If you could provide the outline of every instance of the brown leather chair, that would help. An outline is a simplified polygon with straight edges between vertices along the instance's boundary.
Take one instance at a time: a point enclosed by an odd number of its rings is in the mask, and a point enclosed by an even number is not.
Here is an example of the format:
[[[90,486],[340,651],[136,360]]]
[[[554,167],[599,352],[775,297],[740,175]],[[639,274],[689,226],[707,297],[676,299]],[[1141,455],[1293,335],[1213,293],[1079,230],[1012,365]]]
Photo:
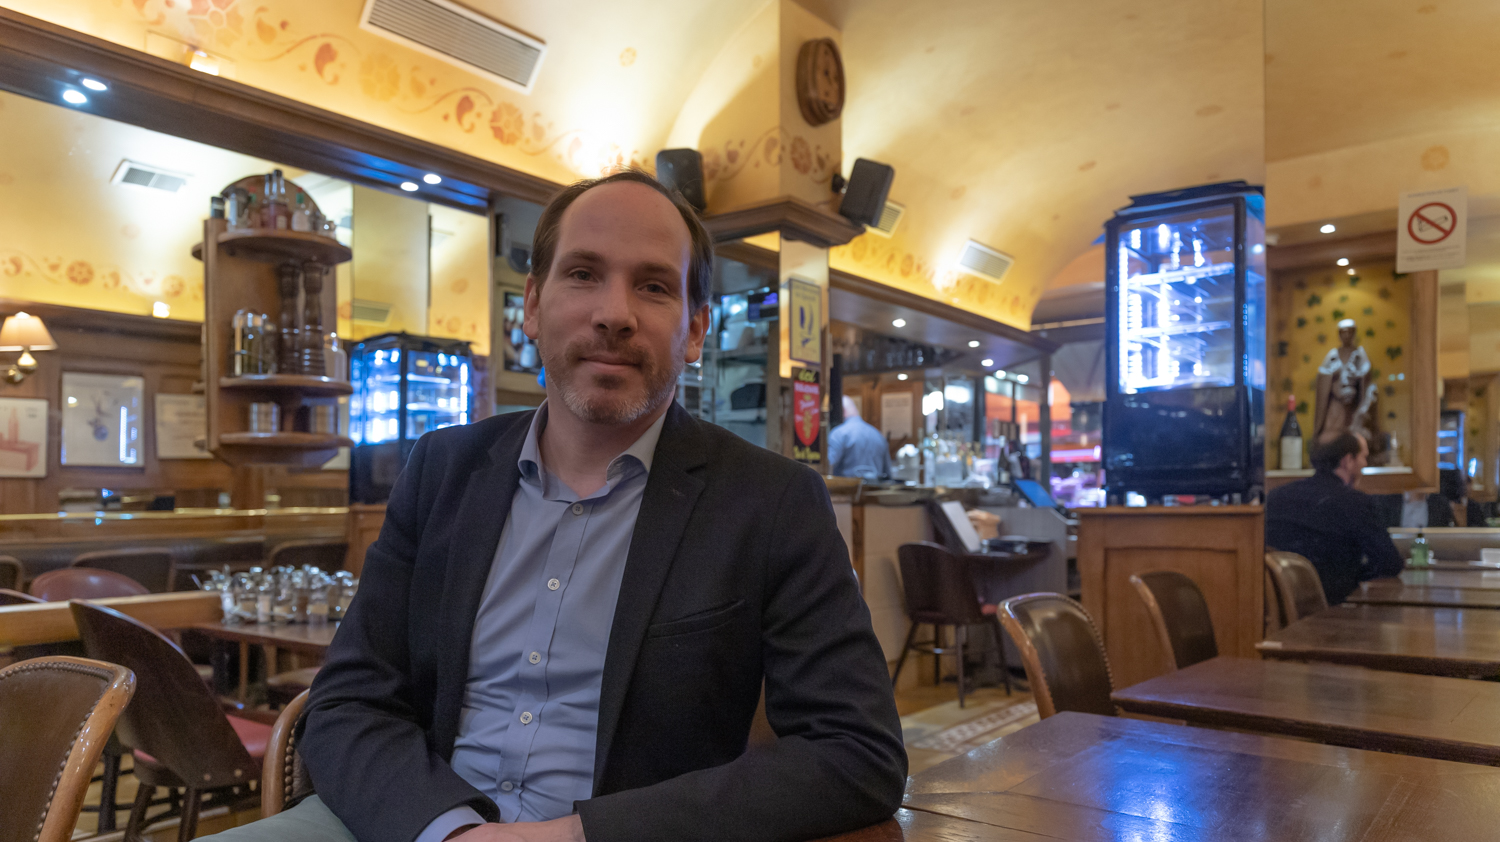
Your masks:
[[[264,758],[261,783],[261,805],[263,818],[279,814],[293,796],[303,797],[312,790],[310,779],[297,753],[297,725],[304,711],[310,692],[304,691],[291,700],[281,712],[272,729],[271,736]]]
[[[173,590],[175,571],[173,559],[170,551],[160,548],[124,548],[83,553],[73,559],[69,566],[107,570],[124,575],[142,584],[152,593],[165,593]]]
[[[17,591],[4,588],[0,588],[0,607],[16,605],[41,603],[46,601],[41,598]]]
[[[45,601],[66,601],[74,599],[93,599],[142,595],[150,593],[144,585],[125,575],[105,570],[69,567],[42,573],[32,580],[30,592]]]
[[[1060,594],[1034,593],[1007,599],[1000,604],[999,619],[1021,653],[1040,717],[1046,718],[1062,710],[1114,716],[1119,714],[1111,699],[1113,682],[1106,652],[1100,636],[1091,618],[1079,603]]]
[[[1208,607],[1200,589],[1189,577],[1177,571],[1153,571],[1129,576],[1129,580],[1144,603],[1157,633],[1158,640],[1164,653],[1168,671],[1174,671],[1218,656],[1216,640]]]
[[[1272,550],[1265,553],[1265,563],[1287,624],[1292,623],[1329,607],[1317,570],[1308,559],[1296,553]]]
[[[267,567],[314,565],[326,571],[343,569],[348,552],[348,542],[340,540],[309,539],[288,541],[276,545],[270,552],[267,559]]]
[[[21,590],[24,578],[24,567],[18,559],[7,555],[0,555],[0,589]]]
[[[271,734],[269,725],[226,715],[189,660],[174,643],[150,627],[108,608],[74,599],[70,608],[89,656],[124,665],[137,674],[137,700],[119,721],[119,740],[133,750],[134,772],[140,786],[124,833],[125,840],[137,840],[146,822],[146,812],[157,787],[183,790],[181,822],[178,835],[180,842],[191,840],[195,835],[202,794],[247,787],[257,774]]]
[[[0,670],[0,793],[5,794],[0,810],[0,839],[39,842],[66,842],[71,839],[98,758],[119,716],[134,692],[136,682],[130,670],[114,664],[69,657],[29,659]]]
[[[960,708],[964,706],[966,675],[964,653],[968,626],[981,625],[990,630],[997,650],[1007,694],[1011,693],[1011,683],[1002,640],[995,616],[984,614],[966,561],[939,545],[927,541],[902,545],[898,551],[910,628],[892,678],[893,686],[898,679],[908,652],[915,651],[936,655],[956,653],[958,668],[958,699]],[[934,626],[934,644],[913,643],[918,629],[924,623]],[[942,626],[954,626],[955,647],[950,648],[939,646]],[[940,661],[934,657],[935,682],[939,677]]]

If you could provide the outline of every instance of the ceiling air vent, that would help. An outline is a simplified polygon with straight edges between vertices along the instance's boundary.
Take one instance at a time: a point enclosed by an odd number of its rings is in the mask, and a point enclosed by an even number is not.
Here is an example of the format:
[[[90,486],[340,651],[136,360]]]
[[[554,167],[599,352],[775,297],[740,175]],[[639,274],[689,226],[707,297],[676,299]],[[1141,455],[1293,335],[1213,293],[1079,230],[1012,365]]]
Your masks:
[[[187,185],[190,175],[185,173],[172,171],[127,160],[121,160],[111,178],[111,183],[142,187],[176,193],[180,191]]]
[[[961,267],[972,273],[999,282],[1013,263],[1013,258],[1000,252],[971,240],[966,244],[959,262]]]
[[[866,230],[881,236],[890,237],[904,214],[905,208],[901,205],[893,202],[887,201],[876,225],[870,227]]]
[[[351,321],[382,324],[388,321],[392,308],[390,303],[359,299],[352,299]]]
[[[404,45],[529,94],[545,50],[544,43],[447,0],[366,0],[360,26]]]

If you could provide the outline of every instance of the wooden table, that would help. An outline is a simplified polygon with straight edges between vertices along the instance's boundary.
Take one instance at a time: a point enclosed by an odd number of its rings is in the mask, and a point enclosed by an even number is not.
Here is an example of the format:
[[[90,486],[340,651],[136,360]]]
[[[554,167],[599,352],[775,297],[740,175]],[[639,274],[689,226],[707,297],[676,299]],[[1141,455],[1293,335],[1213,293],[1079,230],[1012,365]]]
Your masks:
[[[1345,604],[1326,609],[1286,627],[1255,647],[1264,658],[1323,661],[1412,673],[1463,677],[1480,676],[1500,676],[1500,611],[1488,609],[1439,608],[1414,606]]]
[[[1397,579],[1382,579],[1363,582],[1346,599],[1348,603],[1371,605],[1401,605],[1485,609],[1500,609],[1500,590],[1478,587],[1460,587],[1425,585],[1408,585]],[[1452,575],[1462,576],[1466,574],[1448,573]]]
[[[1344,665],[1218,657],[1114,693],[1113,700],[1125,711],[1195,723],[1301,737],[1331,744],[1466,762],[1500,766],[1500,683],[1384,671]]]
[[[328,623],[318,625],[306,624],[279,625],[267,624],[250,624],[230,625],[214,622],[193,624],[190,628],[219,639],[239,642],[239,700],[245,701],[249,680],[249,650],[251,645],[260,645],[265,649],[268,676],[275,669],[277,649],[285,649],[294,652],[311,655],[320,660],[333,639],[338,624]]]
[[[1490,564],[1475,560],[1469,561],[1438,561],[1428,565],[1413,566],[1408,563],[1405,569],[1411,571],[1419,571],[1423,570],[1464,572],[1469,571],[1489,571],[1493,572],[1500,571],[1500,564]]]
[[[1500,823],[1500,769],[1259,736],[1076,713],[1062,713],[909,778],[903,810],[892,821],[836,838],[842,842],[955,842],[959,840],[1110,842],[1131,839],[1233,842],[1256,840],[1340,842],[1381,842],[1493,838]]]
[[[1500,569],[1493,567],[1465,566],[1455,568],[1439,567],[1407,568],[1397,577],[1402,584],[1413,586],[1446,587],[1493,590],[1500,590]]]

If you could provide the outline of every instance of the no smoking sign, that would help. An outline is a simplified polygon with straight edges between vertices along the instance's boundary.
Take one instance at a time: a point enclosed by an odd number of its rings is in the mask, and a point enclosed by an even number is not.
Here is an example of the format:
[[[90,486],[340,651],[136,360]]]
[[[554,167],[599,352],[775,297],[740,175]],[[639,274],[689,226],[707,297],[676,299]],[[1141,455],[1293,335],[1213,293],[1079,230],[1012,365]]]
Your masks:
[[[1400,199],[1397,238],[1397,272],[1410,272],[1460,268],[1466,263],[1467,189],[1459,187],[1444,190],[1424,191],[1403,194]]]

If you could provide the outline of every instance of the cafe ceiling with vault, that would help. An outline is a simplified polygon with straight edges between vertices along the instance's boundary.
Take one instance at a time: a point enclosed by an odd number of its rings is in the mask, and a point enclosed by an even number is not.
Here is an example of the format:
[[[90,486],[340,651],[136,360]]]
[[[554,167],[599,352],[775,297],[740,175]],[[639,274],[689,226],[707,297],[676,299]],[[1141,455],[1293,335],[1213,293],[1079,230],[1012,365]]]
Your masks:
[[[906,210],[892,237],[865,234],[830,255],[835,267],[971,309],[1024,328],[1043,289],[1073,259],[1088,251],[1109,215],[1133,195],[1228,179],[1264,182],[1263,9],[1260,0],[1059,0],[1047,3],[881,0],[807,0],[802,5],[838,33],[847,80],[840,167],[846,175],[856,156],[888,163],[897,171],[890,198]],[[700,79],[767,4],[766,0],[591,0],[539,3],[522,0],[468,0],[467,7],[546,43],[546,53],[530,92],[509,88],[359,28],[362,0],[0,0],[1,5],[159,56],[185,45],[211,54],[227,77],[561,182],[631,164],[650,168]],[[1011,256],[1015,263],[998,283],[958,270],[958,254],[970,239]],[[735,154],[796,155],[797,127],[782,125]],[[826,179],[835,167],[811,160],[807,170]]]

